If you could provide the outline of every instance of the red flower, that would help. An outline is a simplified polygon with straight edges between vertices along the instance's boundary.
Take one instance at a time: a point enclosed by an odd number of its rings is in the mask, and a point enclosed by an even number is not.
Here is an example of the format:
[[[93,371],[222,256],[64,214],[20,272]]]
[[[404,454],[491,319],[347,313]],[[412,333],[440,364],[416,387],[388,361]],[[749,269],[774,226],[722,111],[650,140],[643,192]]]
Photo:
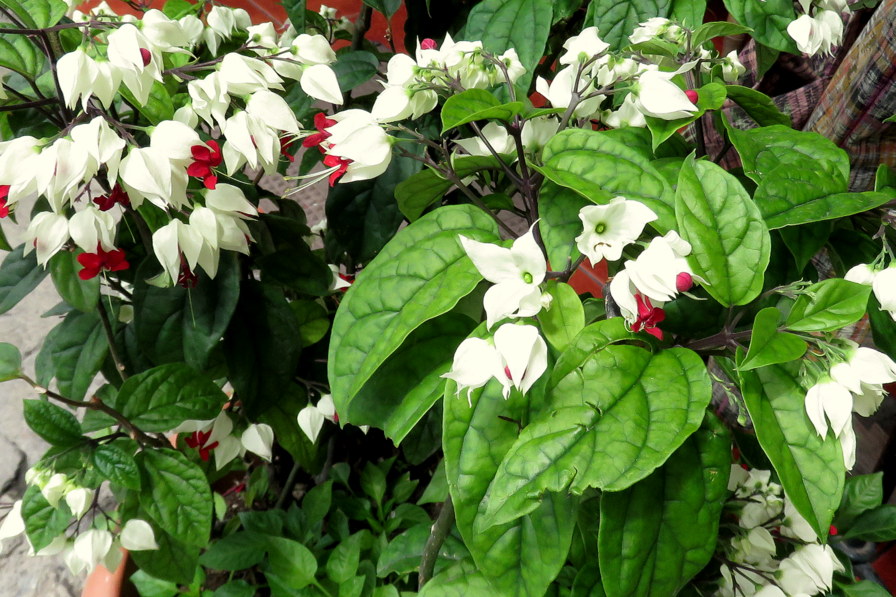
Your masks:
[[[280,154],[286,157],[290,162],[294,162],[295,156],[290,152],[295,141],[295,139],[288,139],[284,137],[279,139],[280,143]]]
[[[151,62],[152,58],[152,54],[148,49],[144,48],[140,48],[141,57],[144,67],[148,66]]]
[[[176,283],[181,287],[189,289],[196,288],[198,285],[198,278],[196,274],[192,272],[188,265],[181,255],[181,269]]]
[[[315,147],[315,146],[319,147],[321,143],[332,135],[326,129],[336,124],[336,120],[328,119],[324,113],[317,113],[314,118],[314,124],[318,132],[307,137],[302,141],[302,146],[306,148]]]
[[[93,201],[99,207],[100,211],[108,211],[116,204],[120,204],[123,206],[130,206],[130,201],[129,197],[121,187],[119,184],[116,184],[109,195],[104,195],[94,198]]]
[[[333,155],[327,155],[323,161],[324,165],[328,167],[338,167],[335,171],[330,174],[329,179],[329,186],[334,186],[337,180],[346,172],[347,168],[352,162],[352,160]]]
[[[635,297],[638,309],[638,316],[632,327],[633,332],[644,331],[652,335],[661,340],[663,339],[662,331],[656,327],[661,322],[665,319],[665,313],[661,308],[655,307],[650,303],[650,299],[638,293]]]
[[[208,140],[205,145],[193,145],[191,149],[194,161],[189,166],[187,170],[188,175],[203,179],[205,188],[212,190],[216,188],[217,176],[213,174],[213,169],[222,163],[223,157],[217,142],[213,140]]]
[[[9,208],[7,204],[7,199],[10,188],[10,185],[0,185],[0,218],[4,218],[8,216],[9,212]]]
[[[95,277],[102,271],[118,271],[128,269],[129,267],[124,250],[118,249],[107,252],[98,244],[96,253],[83,253],[77,256],[77,260],[83,267],[78,273],[80,279],[85,280],[91,279]]]
[[[194,448],[198,448],[201,460],[205,462],[209,460],[210,452],[220,444],[216,441],[209,445],[205,445],[211,435],[211,431],[201,432],[203,431],[196,431],[186,438],[185,441],[188,447]]]

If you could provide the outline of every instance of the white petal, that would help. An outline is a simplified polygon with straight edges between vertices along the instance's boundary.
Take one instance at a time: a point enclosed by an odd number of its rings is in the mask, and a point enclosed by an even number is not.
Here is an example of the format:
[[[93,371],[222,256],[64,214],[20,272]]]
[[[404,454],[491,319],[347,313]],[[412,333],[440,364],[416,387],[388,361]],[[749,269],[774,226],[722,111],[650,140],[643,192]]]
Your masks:
[[[312,443],[315,443],[322,428],[324,421],[324,417],[313,405],[308,405],[298,413],[297,420],[299,426]]]
[[[318,64],[307,67],[302,73],[300,84],[302,90],[312,98],[338,105],[343,104],[343,99],[335,73],[329,66],[322,64]]]
[[[94,491],[86,488],[77,488],[68,492],[65,496],[65,501],[75,518],[79,519],[87,512],[91,505],[94,495]]]
[[[520,272],[515,263],[510,250],[491,243],[485,243],[467,238],[459,234],[460,241],[465,251],[477,269],[488,282],[496,283],[512,280],[518,280],[522,281]]]
[[[251,424],[243,433],[241,437],[241,443],[247,450],[256,454],[266,461],[270,461],[272,457],[272,446],[274,438],[273,428],[266,424]]]
[[[120,540],[122,547],[133,551],[154,550],[159,548],[155,538],[153,529],[149,523],[140,519],[132,519],[125,523],[120,536]]]
[[[335,405],[331,394],[323,394],[318,401],[316,405],[317,410],[326,418],[332,421],[335,419],[336,415]]]

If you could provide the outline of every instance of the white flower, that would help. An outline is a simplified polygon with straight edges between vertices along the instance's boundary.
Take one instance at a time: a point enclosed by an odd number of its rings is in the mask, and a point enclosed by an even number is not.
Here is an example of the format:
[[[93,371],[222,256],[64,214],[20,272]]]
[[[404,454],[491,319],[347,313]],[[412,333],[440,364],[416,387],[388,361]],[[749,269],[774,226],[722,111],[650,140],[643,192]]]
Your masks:
[[[670,41],[677,38],[681,31],[680,27],[672,23],[669,19],[661,17],[653,17],[642,23],[640,23],[629,37],[631,44],[643,43],[657,37],[669,38]]]
[[[24,254],[26,255],[36,249],[38,263],[45,266],[50,258],[58,252],[69,239],[69,228],[68,221],[65,216],[49,212],[40,212],[31,220],[25,233]]]
[[[495,349],[501,357],[504,366],[500,370],[503,375],[499,379],[504,387],[503,391],[504,399],[508,398],[511,387],[516,387],[521,393],[525,394],[547,369],[547,359],[548,353],[547,346],[536,327],[529,325],[519,325],[508,323],[499,327],[494,336]]]
[[[455,143],[466,151],[468,154],[476,156],[490,156],[492,154],[488,147],[490,145],[495,152],[500,155],[513,153],[515,149],[514,139],[508,134],[506,129],[496,122],[490,122],[481,129],[482,134],[488,142],[488,143],[478,136],[456,140]]]
[[[640,202],[627,200],[622,196],[613,198],[608,205],[591,205],[583,207],[578,214],[583,224],[583,232],[575,239],[579,250],[594,265],[604,259],[614,261],[621,258],[623,248],[639,238],[646,224],[657,219],[657,215],[649,208]]]
[[[781,562],[777,576],[780,585],[787,595],[795,595],[800,594],[813,595],[831,590],[834,571],[845,571],[829,545],[807,544],[797,548],[792,555]]]
[[[107,37],[109,62],[120,70],[123,83],[132,93],[139,104],[144,105],[147,101],[154,81],[162,81],[161,71],[162,57],[157,48],[132,24],[126,24],[114,30]]]
[[[820,436],[824,437],[828,429],[827,418],[836,436],[840,435],[846,427],[851,425],[853,398],[848,388],[837,382],[829,379],[823,379],[810,388],[805,396],[805,407],[810,420]]]
[[[233,53],[228,53],[219,65],[218,72],[219,79],[222,87],[227,93],[239,95],[253,93],[259,90],[271,88],[282,89],[280,76],[269,66],[263,61]]]
[[[301,62],[308,65],[329,65],[337,60],[336,55],[326,38],[321,35],[311,35],[303,33],[297,36],[293,41],[291,46],[292,54]]]
[[[118,170],[122,153],[126,143],[107,122],[104,117],[96,117],[88,123],[75,126],[71,131],[71,137],[78,149],[87,153],[98,165],[102,164],[106,166],[107,173],[106,177],[110,185],[114,185],[118,175]]]
[[[215,124],[222,128],[230,105],[230,99],[226,85],[217,71],[208,75],[203,79],[198,79],[190,81],[187,86],[192,102],[193,111],[209,125]]]
[[[72,552],[72,556],[74,563],[79,569],[77,573],[83,570],[90,571],[99,563],[103,560],[112,548],[113,539],[110,531],[95,529],[91,529],[82,533],[75,539]]]
[[[666,73],[654,70],[648,70],[639,77],[637,86],[638,90],[635,104],[644,115],[667,120],[674,120],[688,117],[700,109],[690,101],[685,93],[674,83],[670,79],[673,73]]]
[[[175,219],[168,224],[156,230],[152,237],[153,251],[171,281],[177,280],[181,270],[181,256],[182,254],[190,270],[195,272],[198,263],[211,276],[215,275],[217,267],[217,252],[210,247],[197,228]]]
[[[721,62],[722,68],[722,75],[725,82],[731,84],[736,83],[740,76],[746,72],[746,68],[740,61],[736,50],[732,50]]]
[[[297,422],[300,428],[313,444],[316,442],[325,420],[333,422],[337,422],[337,418],[331,394],[323,394],[319,400],[316,406],[310,403],[299,412],[297,418]]]
[[[745,563],[762,566],[769,564],[774,558],[776,551],[776,544],[769,530],[761,526],[756,526],[743,535],[739,535],[732,540],[732,545],[734,552],[731,556],[731,560],[741,563]]]
[[[85,106],[93,93],[92,86],[97,77],[97,68],[94,60],[88,56],[84,48],[80,47],[73,51],[65,54],[58,59],[56,67],[61,91],[67,107],[73,108],[80,98]]]
[[[559,121],[548,116],[530,119],[525,121],[521,133],[521,139],[523,146],[528,153],[538,155],[557,132],[559,125]]]
[[[652,239],[647,248],[633,261],[626,262],[626,269],[630,274],[632,283],[641,293],[654,301],[670,301],[679,293],[679,275],[683,273],[693,274],[685,258],[691,251],[691,246],[674,231],[669,231],[666,235]]]
[[[559,63],[565,65],[583,63],[603,53],[609,48],[609,44],[600,39],[597,27],[591,26],[583,30],[579,35],[571,37],[564,42],[563,47],[566,51],[559,59]]]
[[[527,72],[525,67],[520,60],[516,51],[514,48],[510,48],[501,55],[497,57],[504,65],[507,72],[507,77],[506,81],[514,85],[518,79]],[[503,76],[499,76],[495,83],[502,82],[505,80]]]
[[[121,532],[120,539],[122,547],[132,551],[155,550],[159,548],[155,538],[153,529],[146,521],[139,519],[131,519],[126,522]]]
[[[784,510],[784,518],[780,527],[780,532],[782,536],[798,539],[807,543],[818,542],[818,537],[812,527],[798,511],[790,500],[785,495]]]
[[[7,512],[0,526],[0,553],[2,553],[3,541],[21,534],[25,532],[25,525],[21,514],[22,500],[17,500]]]
[[[152,9],[145,12],[140,19],[140,30],[153,45],[163,51],[170,52],[189,44],[191,40],[178,21],[171,20],[162,12],[156,9]]]
[[[762,493],[751,496],[747,502],[743,505],[738,522],[740,527],[747,529],[751,529],[762,526],[766,524],[780,515],[783,509],[783,498],[773,493]]]
[[[484,295],[484,306],[487,317],[487,326],[490,330],[494,323],[506,317],[526,317],[535,315],[542,309],[541,292],[538,286],[545,279],[546,265],[545,257],[535,241],[532,227],[528,232],[514,241],[513,245],[508,249],[489,243],[484,243],[460,236],[461,244],[475,266],[485,279],[494,284]]]
[[[614,128],[620,128],[628,126],[641,128],[646,127],[646,120],[643,113],[638,108],[636,102],[636,96],[630,93],[626,95],[618,109],[614,111],[610,110],[604,111],[601,116],[601,120],[608,126]]]
[[[186,205],[186,190],[188,179],[185,168],[172,162],[164,151],[153,147],[133,148],[122,161],[119,170],[120,179],[135,208],[139,207],[144,198],[163,210],[170,206],[176,209]]]
[[[65,494],[65,501],[75,518],[80,519],[90,508],[94,495],[94,491],[90,489],[80,487],[72,489]]]
[[[877,273],[872,283],[873,292],[876,298],[881,305],[881,309],[889,312],[892,318],[896,321],[896,264],[891,266]]]
[[[240,440],[242,445],[246,450],[254,453],[270,463],[272,456],[272,446],[274,438],[273,428],[266,424],[250,424],[242,434]]]
[[[175,120],[165,120],[156,125],[150,136],[150,147],[158,150],[159,154],[167,156],[169,160],[179,162],[181,166],[186,167],[193,159],[191,148],[197,145],[205,145],[194,128]]]
[[[844,277],[845,280],[864,285],[871,286],[877,274],[877,270],[873,269],[869,264],[858,264],[849,270]]]
[[[293,111],[281,96],[268,90],[257,90],[250,98],[246,105],[246,111],[267,125],[268,127],[296,135],[299,135],[299,125]]]
[[[487,384],[493,377],[500,376],[505,378],[500,356],[494,346],[486,340],[478,338],[468,338],[459,345],[455,353],[451,370],[441,376],[456,381],[456,396],[466,388],[468,401],[471,406],[471,391]]]
[[[870,348],[861,347],[853,351],[846,362],[838,363],[831,368],[830,375],[837,382],[849,389],[854,395],[853,411],[863,416],[871,416],[877,410],[886,394],[882,385],[896,381],[896,363],[886,355]]]
[[[571,64],[556,73],[553,80],[549,83],[541,77],[536,78],[536,90],[548,100],[553,108],[567,108],[572,100],[572,92],[576,77],[577,67]],[[579,103],[574,112],[574,116],[578,118],[588,117],[596,112],[605,96],[599,95]],[[578,90],[581,97],[594,90],[593,83],[589,77],[583,75],[580,79]]]
[[[361,109],[351,109],[334,114],[332,118],[336,123],[327,129],[331,136],[324,143],[327,154],[339,157],[350,161],[341,182],[348,182],[373,178],[383,173],[391,162],[392,150],[391,139],[380,126],[372,114]]]
[[[337,77],[331,67],[325,64],[314,64],[303,69],[301,75],[299,82],[303,91],[312,98],[338,105],[342,104],[343,100]]]
[[[814,17],[804,14],[789,24],[786,31],[794,40],[799,50],[810,55],[820,52],[830,52],[831,48],[840,43],[843,33],[843,22],[838,12],[827,10],[820,10]]]

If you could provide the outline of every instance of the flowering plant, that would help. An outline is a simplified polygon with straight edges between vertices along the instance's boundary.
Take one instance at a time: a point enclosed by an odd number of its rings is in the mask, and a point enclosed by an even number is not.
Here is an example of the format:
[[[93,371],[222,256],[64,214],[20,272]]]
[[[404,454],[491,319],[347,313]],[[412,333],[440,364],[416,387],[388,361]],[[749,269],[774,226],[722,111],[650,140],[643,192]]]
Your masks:
[[[202,588],[207,570],[240,571],[223,594],[252,594],[259,577],[272,594],[391,595],[413,587],[417,562],[420,594],[577,595],[805,595],[875,589],[856,581],[837,545],[841,537],[877,540],[896,538],[896,518],[880,504],[879,478],[847,477],[857,454],[851,416],[873,414],[895,377],[896,296],[889,212],[896,176],[882,165],[873,190],[850,192],[848,155],[819,134],[797,131],[768,96],[735,83],[745,70],[735,53],[721,54],[712,39],[746,32],[772,50],[820,52],[840,43],[844,5],[828,1],[751,10],[736,0],[728,8],[739,24],[703,21],[705,5],[696,1],[661,7],[631,3],[636,19],[591,3],[485,0],[471,9],[459,38],[419,39],[413,56],[367,47],[358,28],[349,47],[335,53],[330,23],[290,3],[291,29],[251,24],[240,10],[172,1],[135,19],[100,10],[69,15],[57,0],[18,0],[0,8],[9,22],[0,60],[15,71],[7,80],[0,176],[5,211],[39,197],[25,237],[0,268],[2,306],[8,309],[50,274],[63,300],[64,319],[45,341],[31,380],[14,346],[2,345],[2,378],[26,380],[41,396],[24,404],[27,424],[54,447],[29,473],[29,489],[0,526],[0,538],[24,531],[36,552],[62,550],[75,572],[116,558],[115,542],[131,550],[144,581]],[[328,228],[310,227],[291,196],[326,180]],[[220,483],[236,478],[249,507],[273,503],[273,510],[244,513],[212,530],[214,514],[228,509]],[[285,172],[299,144],[304,148],[293,194],[278,198],[260,189],[261,175]],[[867,316],[885,354],[845,338],[841,331]],[[726,118],[727,103],[737,104],[758,126],[742,130]],[[726,144],[709,157],[704,133],[712,125]],[[442,503],[435,525],[411,499]],[[108,484],[119,506],[109,515],[96,498]],[[378,73],[384,69],[373,93],[349,92]],[[297,501],[292,491],[301,473],[313,488]],[[392,15],[398,4],[370,1],[366,7]],[[84,399],[99,372],[107,382]],[[379,440],[390,457],[374,463]],[[418,492],[410,471],[429,484]]]

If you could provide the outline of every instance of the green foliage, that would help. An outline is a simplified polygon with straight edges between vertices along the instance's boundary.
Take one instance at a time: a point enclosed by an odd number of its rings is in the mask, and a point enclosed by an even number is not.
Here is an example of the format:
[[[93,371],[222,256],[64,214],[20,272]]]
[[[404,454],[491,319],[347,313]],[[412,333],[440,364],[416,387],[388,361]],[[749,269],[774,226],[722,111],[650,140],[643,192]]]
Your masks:
[[[793,331],[828,331],[841,328],[856,322],[864,315],[871,291],[871,287],[837,278],[833,278],[810,286],[798,298],[791,309],[784,326]]]
[[[574,289],[566,283],[552,281],[548,283],[546,291],[552,298],[551,306],[539,314],[539,320],[542,332],[552,347],[559,351],[563,351],[575,338],[585,326],[585,315],[582,303]]]
[[[752,29],[752,35],[757,42],[774,49],[795,54],[799,54],[796,44],[786,31],[787,26],[796,19],[793,4],[786,0],[725,0],[724,5],[737,22]]]
[[[482,120],[497,120],[509,122],[523,111],[524,106],[522,102],[514,102],[503,104],[489,92],[479,89],[470,89],[452,96],[446,100],[441,112],[442,128],[442,134],[461,125]]]
[[[29,486],[22,499],[22,507],[21,514],[24,521],[25,531],[35,553],[46,547],[67,528],[72,515],[68,507],[63,501],[56,507],[50,505],[36,486]]]
[[[25,245],[20,245],[5,257],[0,268],[0,313],[5,313],[11,309],[40,284],[40,283],[49,272],[37,264],[35,251],[30,252],[27,256],[23,255]]]
[[[61,297],[74,308],[87,312],[95,310],[100,293],[100,278],[96,276],[88,280],[81,280],[77,273],[81,268],[77,258],[81,251],[72,252],[62,251],[51,258],[49,265],[51,276],[54,284]]]
[[[18,349],[13,345],[6,343],[0,343],[0,381],[7,381],[18,378],[22,372],[22,358]]]
[[[336,74],[340,90],[345,93],[364,83],[373,77],[377,72],[379,61],[375,55],[366,51],[351,51],[340,54],[336,63],[331,66]]]
[[[805,341],[792,334],[778,331],[778,325],[780,317],[780,311],[772,306],[760,311],[754,319],[749,348],[745,357],[739,365],[739,370],[749,370],[764,366],[787,362],[800,358],[806,352],[807,346]]]
[[[575,238],[582,233],[582,222],[578,215],[580,210],[591,203],[580,194],[569,188],[545,181],[540,192],[539,216],[540,214],[539,230],[545,245],[548,261],[555,270],[565,269],[579,258],[580,254],[575,244]]]
[[[586,24],[597,26],[601,39],[610,44],[612,50],[618,50],[628,44],[628,37],[639,24],[652,17],[664,17],[668,16],[672,4],[671,0],[635,0],[628,2],[620,3],[609,0],[594,0],[589,6],[589,15],[594,19]]]
[[[108,351],[108,344],[102,328],[102,324],[96,312],[90,313],[72,311],[67,314],[62,322],[52,329],[47,336],[39,353],[35,365],[37,382],[46,388],[54,377],[60,393],[65,397],[75,400],[83,399],[91,383],[102,365]]]
[[[25,421],[32,430],[43,439],[54,446],[72,446],[84,441],[79,423],[72,413],[47,401],[34,399],[23,401]]]
[[[139,469],[133,455],[114,444],[98,445],[91,453],[91,460],[98,473],[115,485],[138,491],[141,487],[141,479]]]

